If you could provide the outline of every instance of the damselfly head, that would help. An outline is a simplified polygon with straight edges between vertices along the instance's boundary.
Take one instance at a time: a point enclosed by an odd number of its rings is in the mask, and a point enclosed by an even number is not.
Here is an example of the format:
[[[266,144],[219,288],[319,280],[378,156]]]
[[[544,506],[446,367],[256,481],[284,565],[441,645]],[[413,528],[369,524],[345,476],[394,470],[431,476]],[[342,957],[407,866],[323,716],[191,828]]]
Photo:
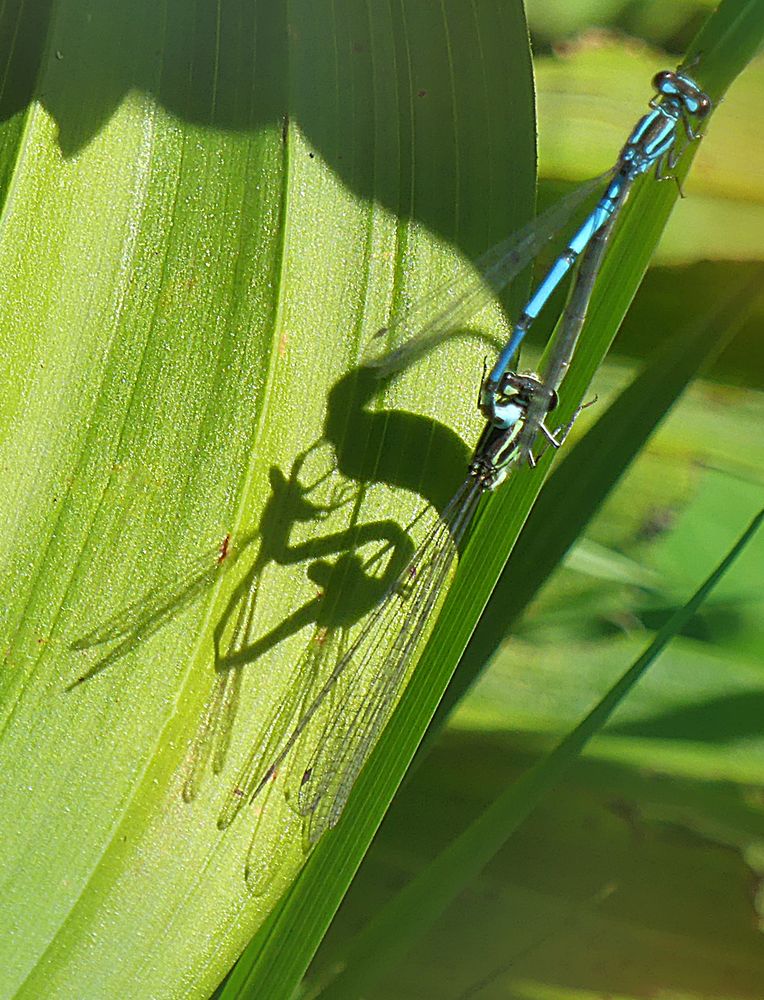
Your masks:
[[[546,387],[534,372],[506,372],[502,376],[498,384],[490,382],[490,377],[482,384],[479,403],[480,410],[492,426],[501,431],[512,430],[519,427],[526,415],[532,399],[543,394],[546,398],[546,404],[543,408],[544,415],[557,405],[557,392]]]
[[[549,396],[548,412],[556,407],[558,400],[556,392],[545,388],[538,375],[532,372],[522,372],[518,373],[508,372],[502,378],[497,393],[497,400],[500,405],[505,406],[514,405],[518,411],[517,419],[521,419],[530,404],[532,398],[541,391],[547,392]]]
[[[690,77],[685,74],[666,70],[655,75],[652,82],[656,91],[669,102],[679,105],[686,112],[700,119],[704,118],[710,111],[712,107],[712,103],[710,99]]]
[[[502,377],[499,387],[499,394],[506,397],[516,397],[527,404],[540,383],[538,376],[532,372],[520,372],[516,373],[509,371]]]
[[[531,372],[506,372],[499,383],[494,408],[495,418],[488,420],[479,440],[468,470],[482,491],[494,490],[506,477],[510,467],[519,457],[518,442],[533,400],[540,397],[545,397],[542,416],[556,407],[558,402],[557,393],[544,385],[539,376]]]

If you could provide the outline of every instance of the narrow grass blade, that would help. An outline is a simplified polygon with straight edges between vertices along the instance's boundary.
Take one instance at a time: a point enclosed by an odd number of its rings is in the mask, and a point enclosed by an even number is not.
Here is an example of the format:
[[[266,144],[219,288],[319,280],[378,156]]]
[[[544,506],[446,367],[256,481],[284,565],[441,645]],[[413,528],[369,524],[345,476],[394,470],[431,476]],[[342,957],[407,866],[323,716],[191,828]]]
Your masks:
[[[753,520],[733,547],[685,605],[670,618],[636,662],[626,671],[575,729],[542,761],[531,769],[490,806],[420,874],[401,891],[355,939],[349,951],[344,970],[320,994],[328,1000],[349,1000],[366,994],[382,973],[402,958],[450,902],[485,866],[541,800],[560,780],[588,743],[606,723],[618,705],[655,661],[673,637],[681,632],[753,537],[764,519],[763,509]]]

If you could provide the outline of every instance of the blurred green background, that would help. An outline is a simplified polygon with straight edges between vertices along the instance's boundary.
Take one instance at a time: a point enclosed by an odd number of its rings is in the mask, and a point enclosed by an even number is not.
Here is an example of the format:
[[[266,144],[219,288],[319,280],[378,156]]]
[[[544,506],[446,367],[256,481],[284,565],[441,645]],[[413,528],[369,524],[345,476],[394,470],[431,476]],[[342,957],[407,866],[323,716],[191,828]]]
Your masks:
[[[750,547],[681,639],[674,641],[563,784],[441,919],[423,943],[370,996],[381,997],[577,998],[764,998],[764,952],[761,935],[764,856],[764,538]],[[656,257],[592,391],[599,401],[580,419],[579,434],[667,336],[698,322],[747,276],[751,279],[750,313],[730,345],[681,400],[527,612],[395,802],[311,969],[306,990],[321,990],[353,933],[488,802],[577,722],[697,584],[762,503],[764,472],[764,296],[757,293],[757,274],[764,282],[764,143],[759,126],[764,88],[764,61],[759,57],[737,81],[713,121]],[[527,0],[538,86],[540,205],[609,164],[644,102],[644,80],[658,68],[674,66],[712,6],[711,2],[625,2],[621,0]],[[529,351],[533,356],[549,331],[539,327]]]

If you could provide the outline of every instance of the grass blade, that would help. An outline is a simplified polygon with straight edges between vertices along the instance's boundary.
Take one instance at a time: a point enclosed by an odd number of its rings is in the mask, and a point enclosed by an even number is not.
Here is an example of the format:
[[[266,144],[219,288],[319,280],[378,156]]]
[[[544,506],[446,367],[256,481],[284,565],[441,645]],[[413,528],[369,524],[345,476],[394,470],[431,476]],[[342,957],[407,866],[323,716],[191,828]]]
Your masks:
[[[667,621],[641,656],[618,680],[580,723],[547,757],[532,768],[488,808],[423,871],[402,890],[356,938],[350,947],[344,969],[320,995],[333,1000],[345,1000],[366,994],[384,971],[402,958],[460,891],[479,873],[547,793],[558,783],[589,741],[603,727],[618,705],[655,661],[673,637],[682,631],[758,530],[764,518],[763,509],[752,521],[732,548],[685,605]]]

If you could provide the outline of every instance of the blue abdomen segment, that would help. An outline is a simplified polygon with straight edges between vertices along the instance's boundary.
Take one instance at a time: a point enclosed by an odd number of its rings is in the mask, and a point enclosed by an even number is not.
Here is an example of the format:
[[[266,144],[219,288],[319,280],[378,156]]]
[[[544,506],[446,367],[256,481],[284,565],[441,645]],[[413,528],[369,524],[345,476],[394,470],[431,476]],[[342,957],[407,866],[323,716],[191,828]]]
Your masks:
[[[541,281],[513,328],[511,336],[481,388],[480,407],[487,419],[496,426],[506,428],[511,417],[501,399],[501,385],[511,362],[528,330],[554,292],[593,240],[625,202],[631,186],[639,176],[653,169],[659,179],[664,179],[664,165],[673,170],[678,158],[677,140],[680,123],[688,140],[696,139],[699,133],[694,129],[693,120],[703,118],[711,109],[711,101],[686,74],[665,71],[656,75],[652,83],[659,95],[651,101],[652,110],[638,121],[621,151],[606,192]]]
[[[619,178],[611,184],[605,197],[601,200],[570,241],[564,252],[557,258],[524,310],[525,315],[535,319],[554,291],[596,234],[612,215],[617,197],[624,187],[624,182]]]
[[[499,426],[507,428],[506,417],[496,399],[496,391],[531,324],[596,234],[612,216],[616,204],[630,180],[617,175],[609,186],[607,191],[553,264],[531,298],[513,329],[511,338],[499,356],[487,380],[481,395],[481,408],[489,408],[490,412],[485,415]]]

